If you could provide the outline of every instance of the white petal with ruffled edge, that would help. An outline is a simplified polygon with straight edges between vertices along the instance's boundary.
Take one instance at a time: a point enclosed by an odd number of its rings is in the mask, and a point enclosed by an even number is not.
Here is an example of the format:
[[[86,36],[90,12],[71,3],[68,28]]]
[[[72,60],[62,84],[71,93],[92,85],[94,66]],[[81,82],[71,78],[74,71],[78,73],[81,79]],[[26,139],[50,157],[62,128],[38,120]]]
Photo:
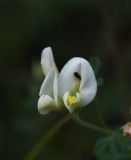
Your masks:
[[[78,58],[74,58],[70,60],[64,65],[64,66],[59,75],[58,84],[59,84],[60,92],[60,96],[62,96],[66,93],[65,92],[73,90],[76,86],[77,80],[75,76],[74,75],[75,71],[76,72],[80,73],[80,60]]]
[[[41,63],[42,69],[45,75],[46,76],[50,69],[53,68],[57,74],[58,71],[54,60],[53,53],[51,47],[46,47],[48,48],[43,49],[41,56]]]
[[[43,115],[47,114],[51,111],[56,111],[57,109],[54,101],[50,96],[46,95],[43,95],[39,98],[38,103],[38,109],[39,113]]]
[[[84,59],[81,58],[81,76],[80,91],[81,106],[84,106],[89,104],[94,98],[96,94],[97,90],[97,84],[93,69],[92,68],[88,61]]]
[[[59,108],[59,104],[58,93],[58,78],[57,73],[54,78],[53,87],[53,92],[54,100],[57,108],[58,106]]]
[[[75,73],[78,73],[80,76],[80,86],[79,90],[80,96],[80,106],[84,106],[90,103],[94,98],[96,94],[97,89],[97,85],[93,69],[92,68],[88,61],[82,58],[76,57],[68,61],[63,68],[59,76],[59,81],[58,79],[60,90],[60,96],[65,96],[63,95],[67,92],[71,92],[75,87],[78,81],[77,77],[75,77]]]
[[[52,69],[51,68],[44,80],[40,89],[39,96],[46,95],[54,96],[53,95],[53,86],[55,74],[55,71]]]

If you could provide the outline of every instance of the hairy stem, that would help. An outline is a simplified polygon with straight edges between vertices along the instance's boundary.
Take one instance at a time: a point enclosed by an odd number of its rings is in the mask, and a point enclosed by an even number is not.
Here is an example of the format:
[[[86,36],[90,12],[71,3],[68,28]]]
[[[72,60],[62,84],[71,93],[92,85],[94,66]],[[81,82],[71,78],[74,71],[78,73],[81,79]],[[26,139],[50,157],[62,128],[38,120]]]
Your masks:
[[[96,126],[93,124],[86,122],[80,118],[77,114],[73,114],[70,116],[72,120],[73,120],[82,126],[83,126],[96,131],[102,133],[107,134],[111,134],[112,132],[112,130],[103,128]]]
[[[31,150],[27,155],[24,160],[32,160],[36,159],[36,158],[42,150],[51,139],[60,129],[65,124],[71,119],[82,126],[84,126],[85,127],[101,133],[107,134],[111,134],[114,132],[110,129],[106,128],[102,128],[98,126],[96,126],[93,124],[86,122],[79,117],[78,114],[68,114],[70,115],[66,116],[63,118],[53,127],[45,134],[47,135],[44,135],[36,145]]]

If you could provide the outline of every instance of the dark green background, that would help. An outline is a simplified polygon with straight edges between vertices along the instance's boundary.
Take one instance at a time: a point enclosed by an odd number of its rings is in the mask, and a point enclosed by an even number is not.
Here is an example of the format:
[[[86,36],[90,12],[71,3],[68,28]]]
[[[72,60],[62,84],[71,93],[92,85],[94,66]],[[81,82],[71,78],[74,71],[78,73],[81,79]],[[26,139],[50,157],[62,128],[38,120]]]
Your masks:
[[[1,94],[0,107],[0,159],[5,160],[23,160],[25,156],[34,145],[52,126],[58,122],[63,115],[59,113],[52,113],[46,116],[39,115],[37,109],[37,105],[39,89],[44,78],[41,68],[40,63],[41,52],[44,47],[51,46],[53,50],[56,63],[60,71],[69,58],[77,56],[82,57],[90,61],[94,57],[98,57],[101,62],[101,69],[97,76],[102,76],[104,80],[104,85],[98,88],[98,92],[96,98],[102,111],[104,117],[111,128],[118,128],[131,118],[130,111],[131,103],[130,99],[131,93],[131,0],[43,0],[0,0],[0,87]],[[94,151],[95,143],[100,136],[98,133],[81,127],[73,122],[69,122],[66,126],[62,128],[52,141],[46,147],[41,153],[38,159],[53,160],[95,160],[96,158]],[[81,111],[81,117],[87,121],[100,125],[97,115],[94,101]]]

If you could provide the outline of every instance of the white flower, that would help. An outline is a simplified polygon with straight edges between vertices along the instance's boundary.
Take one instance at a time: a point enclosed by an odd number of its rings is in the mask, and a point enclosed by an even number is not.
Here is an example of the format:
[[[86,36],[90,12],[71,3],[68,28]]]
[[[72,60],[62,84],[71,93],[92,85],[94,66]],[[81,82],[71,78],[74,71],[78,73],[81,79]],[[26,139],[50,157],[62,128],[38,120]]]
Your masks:
[[[61,101],[62,101],[65,108],[71,113],[78,108],[85,106],[91,102],[94,98],[96,94],[97,89],[97,85],[93,69],[92,68],[88,61],[82,58],[77,57],[73,58],[67,62],[67,63],[63,68],[59,75],[58,71],[56,66],[54,60],[51,48],[47,48],[42,52],[42,56],[41,61],[43,71],[46,76],[45,80],[44,81],[40,90],[40,97],[38,103],[38,109],[41,114],[45,114],[51,111],[52,110],[58,110],[62,108],[63,107]]]

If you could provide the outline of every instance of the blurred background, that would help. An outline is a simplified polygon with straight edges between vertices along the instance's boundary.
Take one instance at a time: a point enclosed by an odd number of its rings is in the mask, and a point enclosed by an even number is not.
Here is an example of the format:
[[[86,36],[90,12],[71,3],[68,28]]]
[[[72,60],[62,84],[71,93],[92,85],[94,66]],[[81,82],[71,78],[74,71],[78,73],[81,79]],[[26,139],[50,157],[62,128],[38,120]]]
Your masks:
[[[88,107],[84,107],[80,114],[84,120],[100,125],[96,111],[95,102],[99,103],[99,107],[108,125],[112,128],[118,128],[131,119],[131,115],[130,111],[131,107],[130,97],[131,81],[131,0],[43,0],[0,0],[0,74],[0,89],[1,93],[0,108],[0,160],[23,160],[25,156],[47,131],[64,116],[60,113],[54,113],[44,116],[39,115],[37,108],[38,95],[41,84],[44,79],[44,76],[41,70],[40,62],[41,52],[44,47],[51,46],[53,50],[56,63],[60,70],[69,59],[76,56],[82,57],[90,61],[94,57],[98,57],[101,62],[101,68],[96,76],[103,78],[105,84],[98,88],[98,92],[95,100]],[[102,136],[91,130],[83,128],[71,121],[63,127],[41,153],[37,159],[42,160],[56,160],[96,160],[97,158],[94,150],[96,140]]]

